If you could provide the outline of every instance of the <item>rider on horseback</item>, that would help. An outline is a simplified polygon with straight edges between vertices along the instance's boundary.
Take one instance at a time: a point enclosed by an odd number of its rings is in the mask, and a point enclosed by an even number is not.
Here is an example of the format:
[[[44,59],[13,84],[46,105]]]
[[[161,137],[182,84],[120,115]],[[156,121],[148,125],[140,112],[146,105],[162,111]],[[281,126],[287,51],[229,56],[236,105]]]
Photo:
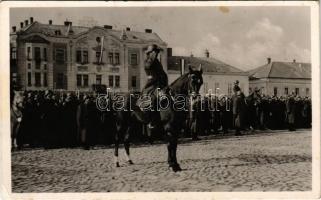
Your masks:
[[[158,88],[161,90],[167,86],[168,86],[168,79],[167,75],[164,70],[162,65],[158,59],[158,55],[161,50],[156,44],[154,44],[149,46],[145,52],[147,57],[144,64],[144,68],[147,76],[147,81],[145,86],[142,91],[142,96],[147,95],[148,95],[151,101],[152,108],[155,108],[156,98],[158,90]],[[149,128],[153,128],[157,124],[158,112],[148,111],[148,122]]]

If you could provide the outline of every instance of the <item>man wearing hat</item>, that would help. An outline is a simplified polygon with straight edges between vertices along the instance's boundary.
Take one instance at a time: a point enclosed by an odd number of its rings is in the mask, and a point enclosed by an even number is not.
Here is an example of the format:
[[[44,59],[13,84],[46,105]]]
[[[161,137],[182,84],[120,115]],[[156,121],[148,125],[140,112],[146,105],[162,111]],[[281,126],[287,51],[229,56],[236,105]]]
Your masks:
[[[144,66],[145,72],[147,76],[147,81],[142,91],[142,95],[149,95],[151,99],[153,108],[156,98],[156,96],[157,88],[162,89],[168,85],[168,79],[167,75],[164,70],[162,65],[158,59],[158,55],[161,50],[156,44],[154,44],[149,46],[145,52],[147,57],[145,61]],[[149,127],[152,129],[157,121],[157,117],[155,112],[149,112],[150,114],[149,120],[150,118]]]
[[[243,93],[241,91],[237,84],[236,83],[233,89],[234,90],[233,101],[233,118],[235,129],[235,135],[241,135],[241,131],[244,127],[245,111],[245,97]]]

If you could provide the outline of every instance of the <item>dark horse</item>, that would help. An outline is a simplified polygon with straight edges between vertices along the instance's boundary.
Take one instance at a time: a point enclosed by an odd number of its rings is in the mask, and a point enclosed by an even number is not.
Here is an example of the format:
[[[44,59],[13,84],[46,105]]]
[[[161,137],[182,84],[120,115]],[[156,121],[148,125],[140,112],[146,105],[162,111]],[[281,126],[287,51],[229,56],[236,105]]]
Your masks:
[[[190,67],[188,73],[186,73],[173,82],[173,83],[162,90],[164,95],[168,97],[167,106],[159,110],[159,127],[162,128],[166,135],[168,155],[168,162],[169,166],[174,172],[181,171],[181,169],[177,161],[176,155],[178,138],[179,131],[183,125],[186,113],[186,110],[175,108],[177,101],[182,101],[182,97],[187,98],[197,95],[202,84],[203,84],[201,64],[200,66],[194,68]],[[129,137],[134,125],[138,121],[142,123],[147,123],[143,118],[144,114],[136,104],[135,104],[133,109],[129,109],[131,108],[129,95],[126,95],[124,104],[126,108],[120,111],[116,111],[117,130],[115,138],[115,150],[114,154],[116,167],[119,167],[118,154],[120,136],[124,138],[124,144],[127,160],[129,164],[133,164],[133,163],[129,156],[130,154],[129,150],[130,144]]]

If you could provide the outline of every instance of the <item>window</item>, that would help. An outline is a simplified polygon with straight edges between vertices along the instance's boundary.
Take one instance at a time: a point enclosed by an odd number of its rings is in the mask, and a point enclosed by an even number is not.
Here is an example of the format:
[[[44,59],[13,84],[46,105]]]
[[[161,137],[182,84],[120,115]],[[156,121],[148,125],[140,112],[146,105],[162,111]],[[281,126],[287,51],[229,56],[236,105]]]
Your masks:
[[[298,95],[299,95],[299,88],[295,88],[295,94]]]
[[[274,96],[277,96],[278,90],[278,88],[276,87],[274,87]]]
[[[48,85],[47,80],[47,73],[43,73],[43,85],[46,86]]]
[[[86,50],[81,51],[83,50],[77,50],[76,53],[76,62],[79,63],[84,63],[84,64],[88,63],[88,51]]]
[[[138,65],[138,61],[137,54],[136,53],[132,53],[131,55],[130,53],[130,64],[133,65]]]
[[[82,75],[77,74],[77,86],[80,87],[82,86]]]
[[[120,64],[120,54],[119,53],[115,53],[115,63],[116,65]]]
[[[34,58],[36,61],[41,60],[41,58],[40,47],[34,47],[34,51],[35,53]]]
[[[28,86],[31,86],[33,84],[31,83],[32,81],[31,82],[32,77],[31,72],[28,72],[28,76],[27,80],[28,82]]]
[[[99,63],[100,63],[100,58],[101,52],[100,51],[96,51],[96,62]]]
[[[27,59],[30,60],[31,58],[30,57],[31,47],[27,47]]]
[[[43,52],[44,61],[47,61],[47,48],[45,48],[44,47]]]
[[[310,92],[309,93],[309,88],[306,88],[306,96],[307,96],[311,95],[309,94]]]
[[[284,93],[286,95],[290,94],[288,92],[288,88],[286,87],[285,86]]]
[[[56,49],[55,52],[55,58],[56,62],[60,64],[64,64],[65,60],[65,50],[63,49]]]
[[[76,53],[76,61],[77,63],[81,63],[82,61],[81,55],[81,51],[79,50],[77,50]]]
[[[215,94],[219,93],[219,83],[217,81],[214,85],[214,90]]]
[[[116,87],[120,87],[120,76],[115,76],[115,85]]]
[[[28,69],[31,69],[31,63],[28,63]]]
[[[228,96],[231,96],[232,94],[232,83],[228,83]]]
[[[47,64],[44,64],[44,70],[47,70]]]
[[[41,86],[41,77],[40,73],[36,72],[35,75],[35,86],[37,87]]]
[[[34,53],[35,63],[35,67],[36,69],[40,69],[41,59],[40,47],[35,47],[34,49],[35,55]]]
[[[63,87],[63,73],[58,73],[57,76],[57,87],[58,89],[62,89]]]
[[[112,87],[114,86],[113,81],[113,76],[111,74],[108,79],[109,79],[109,86]]]
[[[136,80],[136,76],[132,76],[132,87],[135,88],[136,88],[137,85]]]
[[[16,49],[14,46],[11,50],[11,59],[15,60],[16,58]]]
[[[96,84],[101,85],[102,81],[102,75],[96,75]]]
[[[88,51],[86,50],[87,51],[83,51],[83,61],[82,59],[83,63],[88,63]]]
[[[86,88],[88,85],[88,75],[83,75],[83,83],[85,84],[83,84]]]
[[[108,60],[109,64],[114,64],[113,61],[113,53],[109,53],[108,56]]]

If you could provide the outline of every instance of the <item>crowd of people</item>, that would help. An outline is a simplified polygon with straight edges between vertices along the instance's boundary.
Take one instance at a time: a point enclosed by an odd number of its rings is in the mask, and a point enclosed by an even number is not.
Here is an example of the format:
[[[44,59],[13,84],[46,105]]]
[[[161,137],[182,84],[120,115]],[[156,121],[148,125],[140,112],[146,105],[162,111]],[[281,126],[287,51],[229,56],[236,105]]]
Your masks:
[[[293,94],[283,97],[256,94],[255,98],[253,94],[246,97],[241,93],[238,96],[237,93],[232,97],[223,96],[219,97],[206,97],[195,105],[196,110],[202,107],[207,109],[203,110],[203,112],[196,112],[192,114],[189,121],[191,129],[189,129],[193,138],[196,139],[198,135],[215,133],[214,134],[222,133],[227,134],[230,130],[234,129],[237,136],[247,131],[260,130],[268,130],[266,129],[277,130],[287,129],[290,131],[294,131],[298,128],[311,128],[312,117],[311,100],[309,97],[301,97]]]
[[[97,108],[95,94],[62,93],[49,91],[24,91],[23,105],[21,108],[22,117],[19,128],[19,132],[16,139],[19,147],[26,145],[33,147],[43,147],[47,148],[56,147],[74,147],[82,145],[87,148],[87,147],[99,144],[104,145],[113,143],[114,134],[116,130],[116,125],[114,113],[109,111],[102,111]],[[247,130],[263,129],[285,129],[294,130],[297,128],[311,128],[311,98],[292,95],[285,97],[274,97],[263,95],[253,97],[253,95],[246,97],[241,93],[238,98],[237,92],[234,97],[206,97],[194,104],[194,112],[186,114],[186,126],[182,128],[182,132],[181,137],[191,137],[196,140],[198,135],[219,134],[226,134],[232,130],[239,134]],[[137,123],[135,130],[131,137],[131,141],[141,141],[147,138],[142,124]],[[206,108],[205,111],[199,112],[200,104]],[[158,137],[156,133],[153,137]]]

